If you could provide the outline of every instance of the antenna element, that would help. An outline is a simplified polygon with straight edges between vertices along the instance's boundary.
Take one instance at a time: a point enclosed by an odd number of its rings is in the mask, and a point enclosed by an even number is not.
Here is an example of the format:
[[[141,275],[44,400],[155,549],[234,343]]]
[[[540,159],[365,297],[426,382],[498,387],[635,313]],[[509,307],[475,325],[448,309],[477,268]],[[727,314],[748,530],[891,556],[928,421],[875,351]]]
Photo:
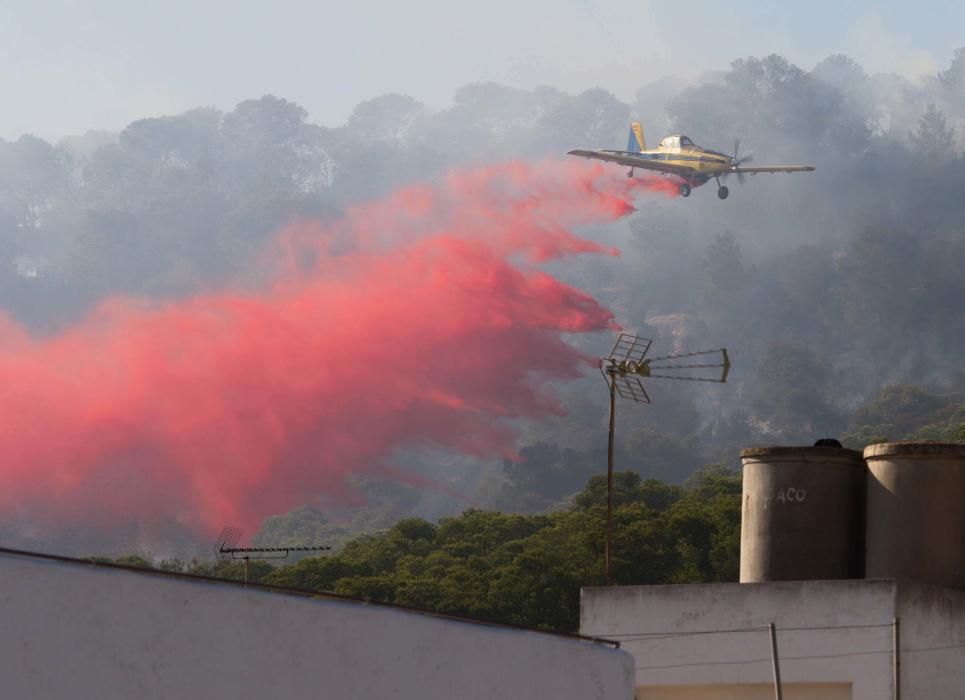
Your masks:
[[[612,537],[613,468],[616,397],[649,404],[650,400],[641,380],[645,378],[721,383],[725,383],[731,366],[727,350],[723,348],[712,350],[675,354],[661,357],[645,358],[653,341],[628,333],[621,333],[608,356],[600,360],[599,367],[610,391],[607,480],[607,517],[605,551],[605,560],[607,585],[613,585]],[[693,362],[688,358],[703,358]]]
[[[290,552],[304,552],[329,551],[333,548],[327,545],[307,546],[257,547],[237,547],[236,545],[242,534],[242,530],[232,527],[225,527],[219,537],[215,545],[215,549],[221,561],[232,560],[244,560],[244,583],[248,583],[248,564],[251,559],[280,559],[287,558]]]

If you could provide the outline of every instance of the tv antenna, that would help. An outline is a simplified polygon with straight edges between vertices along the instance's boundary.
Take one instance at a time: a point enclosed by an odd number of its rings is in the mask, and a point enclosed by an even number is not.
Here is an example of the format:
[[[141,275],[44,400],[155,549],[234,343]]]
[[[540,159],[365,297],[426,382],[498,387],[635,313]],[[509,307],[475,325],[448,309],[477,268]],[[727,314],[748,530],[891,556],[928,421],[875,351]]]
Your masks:
[[[731,366],[727,351],[723,348],[649,358],[645,357],[652,344],[651,340],[641,338],[635,334],[621,333],[608,356],[599,361],[600,370],[609,387],[609,421],[607,477],[607,514],[605,552],[606,582],[613,586],[612,543],[613,469],[616,396],[640,403],[652,403],[640,379],[647,378],[702,382],[725,383]],[[707,362],[687,363],[686,358],[704,358]]]
[[[257,547],[236,547],[237,543],[242,534],[242,530],[234,527],[224,527],[214,547],[221,561],[230,560],[242,560],[244,564],[244,584],[248,583],[249,563],[251,559],[282,559],[287,558],[290,552],[304,552],[329,551],[333,548],[327,545],[307,546]]]

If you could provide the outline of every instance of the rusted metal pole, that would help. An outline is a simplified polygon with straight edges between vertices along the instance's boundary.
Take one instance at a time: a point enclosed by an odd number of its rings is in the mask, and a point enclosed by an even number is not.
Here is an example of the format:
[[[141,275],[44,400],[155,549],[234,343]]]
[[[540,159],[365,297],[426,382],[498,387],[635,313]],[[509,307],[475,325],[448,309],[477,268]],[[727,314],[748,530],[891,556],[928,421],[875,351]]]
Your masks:
[[[772,660],[774,685],[775,700],[782,700],[782,692],[777,644],[775,627],[774,623],[770,623],[768,627],[770,639]]]
[[[612,533],[613,480],[613,468],[615,429],[615,409],[616,401],[615,376],[612,370],[609,374],[610,403],[609,409],[608,461],[607,466],[607,515],[605,553],[606,581],[608,586],[613,585],[613,573],[612,552],[613,548]]]
[[[900,700],[900,633],[899,620],[896,616],[893,620],[893,700]]]

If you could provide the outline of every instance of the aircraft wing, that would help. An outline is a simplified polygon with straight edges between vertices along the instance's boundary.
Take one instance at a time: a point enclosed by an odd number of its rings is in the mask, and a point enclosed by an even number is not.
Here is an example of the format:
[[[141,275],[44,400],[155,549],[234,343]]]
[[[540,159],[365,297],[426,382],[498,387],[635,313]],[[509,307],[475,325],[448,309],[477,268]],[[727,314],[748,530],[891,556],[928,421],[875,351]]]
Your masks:
[[[776,166],[738,167],[731,168],[728,172],[735,173],[755,174],[758,173],[770,173],[799,172],[814,171],[816,167],[808,165],[774,165]]]
[[[687,167],[647,158],[631,152],[606,150],[573,150],[567,154],[610,162],[634,168],[643,169],[686,176],[694,173],[694,169]]]

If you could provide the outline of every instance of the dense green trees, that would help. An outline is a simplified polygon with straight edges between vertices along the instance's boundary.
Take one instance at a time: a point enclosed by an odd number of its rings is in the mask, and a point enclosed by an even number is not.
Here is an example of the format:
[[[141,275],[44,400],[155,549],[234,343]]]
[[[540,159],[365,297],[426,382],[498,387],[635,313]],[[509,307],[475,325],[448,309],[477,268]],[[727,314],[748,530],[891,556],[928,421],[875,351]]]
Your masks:
[[[309,590],[328,591],[380,601],[552,629],[574,631],[578,628],[580,587],[604,584],[603,549],[605,518],[605,478],[596,476],[573,498],[572,506],[544,515],[520,515],[472,509],[434,523],[418,518],[403,519],[385,532],[351,539],[336,553],[275,567],[263,561],[251,561],[249,580]],[[740,515],[740,477],[717,464],[696,473],[682,487],[642,478],[632,472],[616,473],[614,523],[615,579],[620,584],[647,584],[737,580]],[[242,568],[240,562],[184,562],[169,560],[157,563],[159,569],[241,580]],[[130,555],[114,560],[131,566],[148,567],[156,565],[142,556]],[[304,523],[305,513],[299,511],[292,524]],[[275,523],[278,540],[288,542]]]
[[[317,509],[306,507],[268,519],[255,541],[264,545],[336,543],[334,553],[279,565],[257,560],[250,563],[249,580],[302,589],[331,592],[397,604],[571,632],[578,628],[580,587],[604,584],[603,551],[606,505],[606,477],[594,474],[578,492],[566,494],[565,487],[579,472],[601,462],[601,455],[542,443],[523,454],[524,461],[504,464],[507,487],[521,492],[521,503],[565,503],[555,510],[529,515],[474,509],[433,522],[420,518],[404,518],[385,530],[352,538],[346,529],[329,523]],[[696,471],[680,485],[642,477],[635,471],[617,471],[614,482],[614,575],[620,585],[735,581],[738,575],[741,508],[741,476],[720,463]],[[957,393],[936,393],[915,385],[890,385],[850,412],[846,420],[851,429],[841,436],[845,446],[855,448],[886,439],[929,439],[965,441],[965,403]],[[142,555],[127,555],[114,562],[241,581],[243,571],[240,561],[153,561]],[[778,417],[795,408],[804,398],[780,383],[800,369],[815,371],[812,358],[783,349],[764,366],[777,396],[791,405],[772,410]],[[532,474],[525,467],[533,459]]]
[[[933,440],[957,442],[965,442],[965,401],[958,393],[936,393],[915,385],[888,385],[868,401],[857,408],[849,418],[849,430],[843,437],[846,446],[861,447],[867,444],[895,440]]]

